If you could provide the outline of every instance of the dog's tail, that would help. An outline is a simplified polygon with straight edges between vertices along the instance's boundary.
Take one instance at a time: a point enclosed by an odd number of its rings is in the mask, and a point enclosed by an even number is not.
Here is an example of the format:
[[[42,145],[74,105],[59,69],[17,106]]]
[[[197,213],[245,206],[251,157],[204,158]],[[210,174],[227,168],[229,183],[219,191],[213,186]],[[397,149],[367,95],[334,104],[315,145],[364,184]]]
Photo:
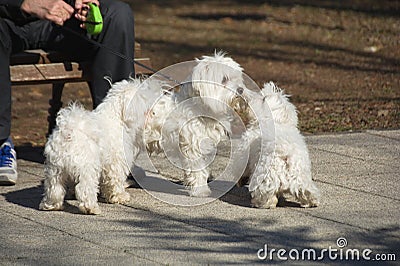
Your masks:
[[[56,127],[52,135],[57,135],[57,137],[60,141],[64,141],[66,142],[71,141],[74,139],[81,139],[80,141],[84,143],[86,138],[91,135],[94,136],[98,136],[92,131],[97,128],[93,113],[85,109],[80,103],[74,102],[67,107],[60,110],[56,119]]]
[[[69,128],[73,125],[80,121],[85,120],[84,118],[86,118],[88,111],[86,111],[84,107],[79,103],[77,102],[72,102],[68,107],[64,108],[61,109],[58,114],[56,120],[56,124],[59,130]]]
[[[75,165],[74,158],[79,154],[98,154],[97,142],[99,141],[97,136],[99,136],[98,129],[93,113],[86,109],[79,103],[72,103],[67,107],[60,110],[56,119],[56,126],[49,138],[46,144],[44,153],[46,157],[46,162],[56,165],[65,164],[63,167],[70,164]],[[58,160],[61,155],[65,158],[70,158],[63,160]],[[86,159],[90,160],[93,158],[88,158]]]

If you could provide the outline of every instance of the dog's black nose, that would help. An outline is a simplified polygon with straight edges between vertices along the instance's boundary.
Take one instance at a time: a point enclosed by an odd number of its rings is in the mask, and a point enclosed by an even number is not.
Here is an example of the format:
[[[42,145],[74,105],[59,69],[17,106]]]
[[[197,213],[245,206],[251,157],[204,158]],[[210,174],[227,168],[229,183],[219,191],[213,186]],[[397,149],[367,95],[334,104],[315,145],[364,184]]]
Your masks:
[[[241,87],[238,87],[237,90],[236,89],[238,95],[242,95],[244,91],[245,90]]]

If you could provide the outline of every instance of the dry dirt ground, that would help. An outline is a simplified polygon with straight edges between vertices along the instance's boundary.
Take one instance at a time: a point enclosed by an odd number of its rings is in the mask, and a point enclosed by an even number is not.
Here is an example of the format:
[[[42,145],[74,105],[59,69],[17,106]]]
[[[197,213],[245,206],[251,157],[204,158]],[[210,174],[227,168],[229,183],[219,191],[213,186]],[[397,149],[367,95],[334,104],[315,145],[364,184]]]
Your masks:
[[[319,0],[227,1],[127,1],[135,12],[136,30],[136,38],[142,45],[143,55],[151,58],[154,69],[161,69],[175,63],[186,61],[205,54],[211,54],[215,49],[225,51],[243,66],[247,74],[260,85],[267,81],[274,81],[292,96],[291,100],[297,107],[299,112],[300,128],[304,134],[371,129],[391,129],[400,127],[400,1],[380,0],[339,1]],[[46,120],[50,88],[46,86],[13,87],[13,137],[16,145],[42,146],[45,141]],[[92,105],[86,84],[68,84],[63,95],[64,104],[77,99],[88,106]]]

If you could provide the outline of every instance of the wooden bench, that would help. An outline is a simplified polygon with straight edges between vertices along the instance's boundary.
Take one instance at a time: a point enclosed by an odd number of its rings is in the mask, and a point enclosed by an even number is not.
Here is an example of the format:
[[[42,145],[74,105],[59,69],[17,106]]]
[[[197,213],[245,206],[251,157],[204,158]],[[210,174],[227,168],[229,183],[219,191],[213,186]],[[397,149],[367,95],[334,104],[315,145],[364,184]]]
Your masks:
[[[28,50],[11,56],[10,63],[11,81],[12,85],[31,85],[52,84],[52,94],[49,102],[50,106],[48,110],[48,134],[50,134],[55,125],[56,115],[62,106],[61,97],[65,83],[82,82],[88,82],[90,78],[88,74],[88,70],[90,65],[88,62],[80,62],[72,61],[58,52],[39,50]],[[144,65],[151,68],[151,63],[150,58],[141,58],[141,47],[139,43],[135,43],[135,60]],[[135,64],[135,75],[149,75],[153,73],[142,66]]]

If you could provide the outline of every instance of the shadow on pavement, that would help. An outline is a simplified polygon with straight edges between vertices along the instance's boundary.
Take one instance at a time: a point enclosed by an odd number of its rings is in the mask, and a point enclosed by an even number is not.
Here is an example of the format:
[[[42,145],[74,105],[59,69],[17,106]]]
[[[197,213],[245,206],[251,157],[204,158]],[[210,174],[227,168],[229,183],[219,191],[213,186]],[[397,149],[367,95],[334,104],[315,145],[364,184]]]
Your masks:
[[[45,160],[45,158],[43,154],[44,150],[44,146],[32,146],[32,145],[27,143],[27,144],[20,145],[15,147],[17,154],[18,159],[22,159],[24,160],[33,162],[43,164]]]

